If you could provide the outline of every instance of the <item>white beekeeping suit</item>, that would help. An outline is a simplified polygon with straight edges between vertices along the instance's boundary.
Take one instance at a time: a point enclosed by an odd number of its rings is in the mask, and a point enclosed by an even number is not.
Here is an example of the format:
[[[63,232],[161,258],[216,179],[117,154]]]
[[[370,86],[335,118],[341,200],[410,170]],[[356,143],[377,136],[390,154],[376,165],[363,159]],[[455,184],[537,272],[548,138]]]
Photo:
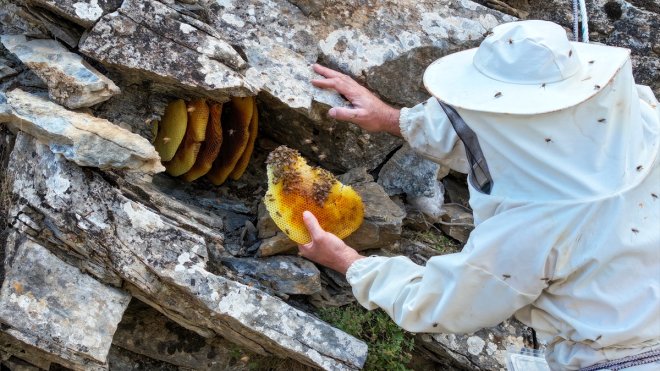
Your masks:
[[[464,147],[436,99],[454,107],[476,135],[493,180],[489,195],[470,185],[470,203],[474,211],[476,227],[461,253],[433,257],[422,267],[403,257],[371,257],[355,261],[346,273],[358,302],[368,308],[382,307],[398,324],[409,331],[466,333],[498,324],[512,315],[533,328],[548,344],[546,358],[553,370],[573,370],[660,349],[660,172],[657,161],[660,136],[660,106],[648,87],[634,85],[628,49],[568,42],[562,27],[544,21],[524,21],[497,26],[480,47],[441,58],[428,68],[423,80],[434,98],[401,113],[400,130],[411,146],[425,155],[458,170],[466,171]],[[638,366],[629,370],[660,370],[658,363]]]

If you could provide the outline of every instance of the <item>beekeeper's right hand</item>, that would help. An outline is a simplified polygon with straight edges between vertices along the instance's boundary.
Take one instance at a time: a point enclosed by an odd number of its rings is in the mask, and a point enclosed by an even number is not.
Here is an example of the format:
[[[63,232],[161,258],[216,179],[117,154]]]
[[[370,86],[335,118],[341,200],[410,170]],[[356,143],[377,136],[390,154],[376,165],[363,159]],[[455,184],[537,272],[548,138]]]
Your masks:
[[[315,216],[309,211],[303,212],[303,220],[309,232],[312,239],[310,243],[298,246],[300,255],[312,261],[332,269],[344,275],[353,262],[364,257],[352,248],[347,245],[339,238],[333,234],[325,231],[319,224]]]

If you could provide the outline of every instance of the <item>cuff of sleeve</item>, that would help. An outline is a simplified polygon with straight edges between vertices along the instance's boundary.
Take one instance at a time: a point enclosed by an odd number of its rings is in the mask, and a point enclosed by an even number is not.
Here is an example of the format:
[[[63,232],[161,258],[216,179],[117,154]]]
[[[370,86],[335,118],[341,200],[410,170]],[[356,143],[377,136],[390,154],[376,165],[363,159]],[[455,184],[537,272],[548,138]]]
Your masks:
[[[346,273],[346,278],[349,283],[353,286],[363,277],[365,273],[371,270],[374,265],[378,265],[389,259],[388,257],[376,256],[372,256],[360,259],[353,262],[349,267]]]
[[[411,108],[403,107],[400,111],[399,124],[399,128],[403,138],[408,142],[410,142],[410,131],[412,126],[413,120],[412,115],[413,117],[413,111]]]

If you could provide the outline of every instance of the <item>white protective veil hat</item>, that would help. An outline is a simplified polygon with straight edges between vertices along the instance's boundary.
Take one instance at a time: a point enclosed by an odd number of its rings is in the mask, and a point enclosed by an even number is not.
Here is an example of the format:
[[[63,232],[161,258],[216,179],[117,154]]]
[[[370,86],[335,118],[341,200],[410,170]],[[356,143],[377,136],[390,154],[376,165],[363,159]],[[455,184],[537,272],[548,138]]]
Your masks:
[[[552,22],[537,20],[529,20],[503,24],[493,28],[489,36],[485,38],[478,48],[471,49],[445,56],[431,64],[426,70],[423,78],[426,89],[439,100],[458,108],[485,112],[519,114],[537,114],[561,110],[578,104],[592,97],[606,86],[629,58],[630,50],[622,48],[569,41],[564,28]]]

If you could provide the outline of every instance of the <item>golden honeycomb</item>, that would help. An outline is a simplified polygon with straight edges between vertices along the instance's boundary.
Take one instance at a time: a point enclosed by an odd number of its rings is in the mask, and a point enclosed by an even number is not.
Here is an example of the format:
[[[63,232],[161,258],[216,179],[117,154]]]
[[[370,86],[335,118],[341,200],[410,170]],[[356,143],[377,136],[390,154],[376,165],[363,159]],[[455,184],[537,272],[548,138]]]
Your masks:
[[[205,139],[202,143],[195,163],[191,169],[182,176],[185,181],[191,182],[207,174],[218,155],[223,141],[221,121],[222,104],[218,103],[212,103],[209,108],[209,116],[205,134]]]
[[[254,97],[233,97],[229,105],[227,114],[223,116],[222,124],[223,130],[223,144],[220,149],[220,152],[211,169],[207,174],[207,177],[213,184],[218,185],[224,183],[240,159],[248,143],[250,133],[249,129],[254,107]]]
[[[202,142],[205,138],[205,134],[209,115],[209,109],[205,99],[197,99],[187,103],[187,108],[188,116],[186,132],[182,142],[171,161],[165,164],[167,173],[173,176],[179,176],[187,172],[192,168],[196,161]]]
[[[154,141],[154,146],[161,158],[161,161],[170,161],[174,156],[178,148],[182,141],[186,131],[187,125],[187,109],[184,100],[178,99],[168,104],[166,108],[165,112],[158,125],[158,132]]]
[[[238,180],[242,176],[246,169],[249,163],[256,139],[258,131],[258,115],[256,114],[257,110],[256,104],[256,100],[253,99],[253,112],[249,126],[248,130],[249,134],[249,138],[243,153],[230,174],[229,177],[234,180]]]
[[[340,238],[345,238],[358,229],[362,223],[364,215],[364,207],[360,196],[352,187],[341,184],[329,171],[316,167],[309,166],[304,158],[296,151],[285,146],[280,146],[270,153],[267,160],[268,190],[264,198],[264,202],[270,215],[278,227],[292,240],[299,244],[311,243],[311,238],[303,222],[302,215],[305,210],[312,212],[318,220],[323,229],[336,235]]]

